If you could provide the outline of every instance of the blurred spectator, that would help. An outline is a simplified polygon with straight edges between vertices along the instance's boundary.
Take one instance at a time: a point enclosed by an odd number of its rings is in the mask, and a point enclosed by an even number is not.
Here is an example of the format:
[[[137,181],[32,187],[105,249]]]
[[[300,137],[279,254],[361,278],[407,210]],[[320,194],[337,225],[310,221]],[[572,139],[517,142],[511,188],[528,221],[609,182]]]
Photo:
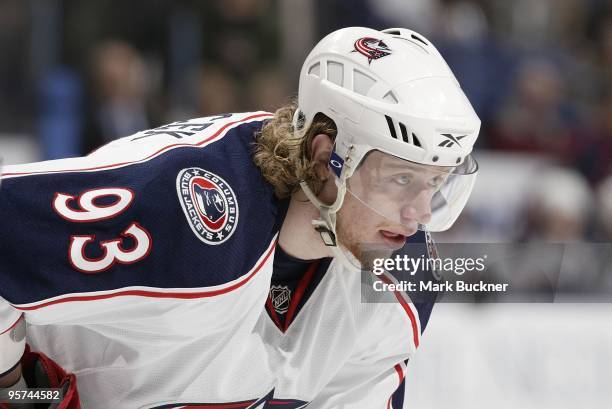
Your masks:
[[[507,54],[506,46],[492,35],[489,18],[480,3],[473,1],[460,0],[444,2],[440,10],[436,27],[439,48],[455,74],[474,108],[483,122],[483,131],[488,126],[489,122],[495,115],[501,103],[509,92],[513,61]],[[486,145],[486,141],[482,137],[479,146]]]
[[[596,231],[595,240],[603,244],[600,258],[603,267],[600,273],[601,282],[604,288],[612,291],[612,254],[610,250],[612,246],[612,173],[597,187],[597,216],[595,225]]]
[[[40,81],[39,90],[37,132],[41,146],[42,159],[46,160],[80,156],[82,147],[83,119],[83,89],[80,76],[69,68],[58,66]]]
[[[31,132],[32,128],[30,121],[33,113],[30,108],[32,104],[32,89],[29,76],[30,68],[28,64],[29,51],[27,45],[30,34],[30,28],[27,3],[20,0],[2,0],[0,4],[0,52],[2,56],[0,60],[0,131],[11,132],[26,130]]]
[[[92,63],[93,92],[88,121],[86,128],[85,148],[86,153],[105,143],[150,127],[153,122],[152,114],[149,109],[147,100],[148,86],[148,71],[141,55],[127,43],[120,41],[111,41],[99,45],[94,52]]]
[[[212,2],[202,2],[197,6],[201,9],[204,32],[204,58],[221,65],[233,75],[245,78],[263,62],[277,60],[279,51],[278,24],[276,20],[276,8],[271,0],[217,0]]]
[[[367,0],[366,3],[373,14],[385,22],[388,27],[406,27],[428,36],[436,31],[440,22],[439,16],[441,11],[441,5],[439,0]]]
[[[215,0],[215,5],[216,9],[227,23],[234,23],[238,24],[243,23],[250,23],[267,16],[265,15],[269,10],[271,0]]]
[[[505,37],[518,51],[550,55],[562,50],[574,42],[580,35],[579,31],[585,18],[585,11],[587,2],[580,0],[517,0],[513,1],[499,0],[479,1],[490,6],[495,19],[494,25],[498,34]]]
[[[612,77],[611,79],[612,71],[612,15],[603,21],[600,30],[600,35],[599,44],[601,44],[601,62],[602,76],[605,80],[607,86],[612,88]]]
[[[543,170],[538,176],[533,178],[531,188],[528,194],[528,202],[526,210],[527,229],[524,239],[558,242],[576,242],[585,239],[590,215],[593,204],[593,194],[586,180],[578,173],[573,170],[559,167]]]
[[[245,108],[248,110],[264,110],[273,112],[280,107],[288,103],[290,99],[289,92],[286,85],[288,82],[284,77],[283,73],[273,68],[269,67],[260,70],[252,75],[247,85],[247,98],[248,104]]]
[[[612,173],[597,187],[597,215],[596,228],[598,233],[597,238],[603,242],[612,243]]]
[[[566,92],[563,79],[558,67],[550,61],[539,59],[527,59],[520,67],[516,76],[514,92],[502,109],[491,130],[491,146],[497,149],[528,152],[538,152],[551,155],[563,159],[570,155],[571,138],[574,124],[574,118],[565,102]]]
[[[589,11],[589,18],[585,28],[586,35],[584,47],[591,51],[591,59],[595,66],[594,76],[590,80],[595,82],[600,90],[609,90],[612,86],[612,2],[608,1],[595,1]]]
[[[205,66],[197,71],[195,78],[196,104],[196,116],[205,116],[233,112],[239,110],[241,99],[239,92],[239,87],[234,78],[228,72],[217,66]]]
[[[594,185],[603,180],[612,170],[612,88],[610,88],[610,94],[603,98],[599,104],[591,106],[590,117],[590,127],[574,137],[571,149],[572,158],[571,163],[579,169],[589,180]]]
[[[189,90],[171,116],[175,119],[184,119],[190,117],[197,117],[213,115],[221,113],[238,112],[242,110],[252,111],[261,110],[274,111],[289,100],[289,96],[283,74],[274,68],[270,67],[263,68],[252,74],[244,87],[228,71],[217,65],[206,65],[195,70],[189,77]]]
[[[561,259],[553,255],[553,259],[548,261],[551,266],[558,262],[560,271],[550,270],[547,274],[553,287],[563,292],[579,293],[595,289],[600,277],[600,267],[598,249],[583,243],[586,239],[594,202],[593,192],[585,179],[577,172],[571,169],[558,167],[543,170],[538,177],[533,178],[529,197],[526,217],[527,221],[525,236],[526,241],[556,243],[563,243]],[[542,256],[536,253],[534,261],[528,265],[535,265]]]
[[[359,26],[370,27],[378,29],[383,29],[391,26],[379,12],[378,2],[374,2],[370,0],[315,0],[316,20],[318,24],[318,38],[340,28],[350,26]],[[402,3],[405,11],[410,10],[413,5],[404,0]]]
[[[86,70],[92,46],[98,43],[114,39],[125,41],[142,52],[146,53],[149,58],[153,55],[161,57],[167,47],[168,37],[167,27],[171,9],[179,7],[184,1],[171,2],[167,0],[107,0],[103,1],[91,0],[53,0],[61,9],[60,24],[58,28],[64,31],[57,34],[63,35],[63,43],[58,45],[65,63],[76,66],[80,69]]]

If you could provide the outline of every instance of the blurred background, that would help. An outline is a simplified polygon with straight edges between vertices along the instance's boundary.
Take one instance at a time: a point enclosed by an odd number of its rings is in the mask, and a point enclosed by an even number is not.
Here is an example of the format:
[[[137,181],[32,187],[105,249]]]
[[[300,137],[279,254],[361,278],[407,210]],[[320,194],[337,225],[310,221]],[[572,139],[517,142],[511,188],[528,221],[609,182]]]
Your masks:
[[[0,155],[7,164],[82,155],[111,140],[140,130],[191,117],[250,110],[275,110],[296,95],[299,69],[305,56],[320,37],[342,26],[361,25],[375,28],[408,27],[429,37],[447,60],[483,122],[476,154],[482,168],[467,209],[450,232],[437,237],[437,241],[612,243],[612,0],[173,0],[0,0]],[[441,305],[435,310],[420,353],[408,369],[407,408],[521,407],[528,408],[612,407],[611,371],[612,320],[610,304],[594,303],[587,304],[505,305]],[[566,260],[564,274],[571,284],[588,280],[590,286],[612,289],[610,246],[591,257],[584,250]]]

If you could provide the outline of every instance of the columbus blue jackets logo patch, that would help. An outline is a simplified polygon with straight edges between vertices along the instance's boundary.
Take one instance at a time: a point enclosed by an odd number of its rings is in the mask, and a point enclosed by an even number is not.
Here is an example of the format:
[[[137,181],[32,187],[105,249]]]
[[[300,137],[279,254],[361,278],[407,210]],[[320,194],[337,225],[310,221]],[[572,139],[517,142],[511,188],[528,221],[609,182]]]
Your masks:
[[[381,40],[376,39],[368,37],[364,37],[359,39],[355,41],[354,46],[353,52],[356,51],[368,58],[368,64],[371,64],[372,60],[378,59],[386,56],[391,54],[391,49]]]
[[[208,244],[216,245],[224,242],[232,236],[238,221],[239,211],[236,195],[226,181],[214,173],[198,168],[188,168],[180,171],[177,177],[177,193],[188,222],[191,228],[198,238]]]

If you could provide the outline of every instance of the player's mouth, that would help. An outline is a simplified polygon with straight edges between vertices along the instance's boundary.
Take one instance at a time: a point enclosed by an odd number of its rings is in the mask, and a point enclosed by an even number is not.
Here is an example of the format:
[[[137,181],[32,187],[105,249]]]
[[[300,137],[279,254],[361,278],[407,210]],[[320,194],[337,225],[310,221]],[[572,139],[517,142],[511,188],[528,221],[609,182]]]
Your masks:
[[[395,250],[399,249],[404,246],[405,243],[408,236],[404,234],[387,230],[379,230],[379,234],[386,245],[387,246],[392,249]]]

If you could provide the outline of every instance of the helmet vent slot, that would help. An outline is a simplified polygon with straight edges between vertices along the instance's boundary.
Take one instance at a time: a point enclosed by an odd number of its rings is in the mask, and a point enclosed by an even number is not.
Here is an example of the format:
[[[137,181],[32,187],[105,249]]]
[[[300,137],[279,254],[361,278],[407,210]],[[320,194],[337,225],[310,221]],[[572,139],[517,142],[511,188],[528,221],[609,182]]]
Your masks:
[[[394,104],[398,104],[398,101],[392,91],[388,91],[383,97],[383,101]]]
[[[327,79],[333,83],[339,86],[343,87],[344,77],[344,68],[342,63],[331,61],[327,61]]]
[[[312,65],[309,69],[308,74],[314,75],[318,77],[320,77],[320,62],[316,62],[318,63]]]
[[[412,40],[408,38],[396,36],[393,38],[404,40],[405,43],[410,45],[421,51],[426,54],[430,54],[429,50],[425,47],[422,45],[427,43],[424,43],[424,41],[418,42],[414,40]]]
[[[409,143],[410,143],[410,141],[408,135],[407,130],[404,124],[400,122],[399,124],[402,136],[404,142]]]
[[[403,142],[410,144],[416,147],[422,148],[422,145],[419,139],[414,132],[408,132],[407,128],[404,123],[398,122],[399,128],[402,138]],[[394,139],[398,139],[398,131],[393,120],[390,116],[386,115],[385,114],[385,118],[391,135]]]
[[[411,34],[411,38],[418,41],[427,46],[429,45],[428,43],[423,40],[423,39],[418,36],[414,35],[416,34]]]
[[[389,128],[391,135],[394,139],[398,139],[394,124],[392,118],[388,117],[390,116],[385,115],[386,120],[389,127]]]
[[[362,72],[357,70],[353,70],[353,90],[360,95],[367,96],[369,91],[376,82],[376,80]]]

